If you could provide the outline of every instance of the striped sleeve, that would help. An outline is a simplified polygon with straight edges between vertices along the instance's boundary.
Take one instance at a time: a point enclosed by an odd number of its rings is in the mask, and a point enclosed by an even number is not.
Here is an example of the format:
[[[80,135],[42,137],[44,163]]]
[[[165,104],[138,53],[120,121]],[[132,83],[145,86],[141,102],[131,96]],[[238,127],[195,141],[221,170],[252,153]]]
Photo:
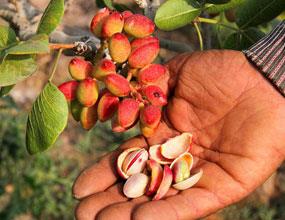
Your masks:
[[[285,20],[284,20],[279,24],[266,36],[260,40],[248,49],[243,51],[246,56],[252,63],[256,65],[259,70],[263,73],[265,77],[269,79],[274,86],[276,86],[279,91],[285,96]]]

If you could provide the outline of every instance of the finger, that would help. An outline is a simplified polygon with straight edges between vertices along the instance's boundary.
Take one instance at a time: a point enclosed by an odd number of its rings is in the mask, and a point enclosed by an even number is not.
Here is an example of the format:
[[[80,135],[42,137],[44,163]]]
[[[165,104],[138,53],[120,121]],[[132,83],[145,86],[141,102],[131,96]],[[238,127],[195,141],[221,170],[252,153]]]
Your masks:
[[[197,188],[193,188],[184,193],[184,192],[172,197],[166,198],[165,200],[153,201],[143,204],[136,209],[133,215],[133,220],[158,220],[156,219],[171,220],[196,219],[210,213],[218,207],[213,205],[218,202],[214,196],[213,198],[213,194],[208,191],[201,189]],[[210,200],[213,206],[208,206]]]
[[[117,175],[115,162],[117,157],[121,150],[119,150],[109,154],[105,156],[97,163],[93,165],[81,172],[81,173],[77,178],[73,186],[73,194],[75,198],[80,199],[101,191],[103,191],[112,185],[117,181],[118,177]],[[146,147],[146,142],[144,138],[140,136],[141,137],[136,137],[129,140],[119,147],[120,149],[124,149],[132,147]]]
[[[149,199],[151,199],[146,196],[142,196],[142,197],[128,201],[129,202],[123,202],[112,205],[109,206],[105,208],[96,216],[96,220],[108,220],[112,219],[121,220],[131,220],[131,216],[134,209],[135,210],[137,206],[145,202],[149,201]]]
[[[215,211],[239,200],[243,196],[244,196],[248,193],[240,187],[239,183],[224,171],[217,165],[213,163],[200,160],[198,164],[198,167],[203,169],[204,173],[202,177],[194,187],[184,191],[182,191],[178,194],[159,201],[152,201],[148,203],[144,203],[135,210],[133,216],[133,220],[154,220],[159,219],[170,220],[195,219],[203,217],[210,214]]]
[[[108,206],[101,211],[96,218],[96,220],[107,220],[111,219],[122,220],[131,220],[132,218],[132,214],[135,212],[136,208],[140,206],[140,205],[150,201],[152,197],[142,196],[141,197],[125,202],[118,203]],[[168,192],[166,196],[167,197],[172,196],[177,194],[179,192],[176,190],[171,188]]]
[[[94,220],[98,212],[109,205],[120,202],[126,201],[128,200],[122,193],[122,183],[114,185],[105,191],[94,194],[82,200],[78,205],[76,209],[75,214],[77,220]]]

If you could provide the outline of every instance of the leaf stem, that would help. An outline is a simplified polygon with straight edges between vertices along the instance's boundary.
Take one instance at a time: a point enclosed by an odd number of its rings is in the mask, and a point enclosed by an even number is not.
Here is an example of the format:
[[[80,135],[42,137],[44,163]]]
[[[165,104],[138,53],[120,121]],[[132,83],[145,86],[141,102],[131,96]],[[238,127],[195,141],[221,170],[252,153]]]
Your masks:
[[[62,54],[63,48],[59,49],[59,50],[57,54],[56,59],[53,66],[52,71],[49,78],[49,82],[51,82],[56,71],[56,69],[58,65],[59,60]]]
[[[73,44],[61,44],[51,43],[50,45],[49,43],[49,48],[52,50],[67,49],[71,49],[75,47],[75,45]]]
[[[206,23],[212,24],[216,24],[220,21],[218,21],[214,19],[199,17],[197,17],[196,20],[197,22]]]
[[[237,31],[240,29],[233,27],[232,27],[223,23],[219,22],[218,20],[206,18],[201,17],[197,17],[195,21],[197,22],[204,23],[219,25],[227,28],[230,29]]]
[[[195,21],[194,20],[193,24],[196,30],[199,41],[200,46],[200,50],[203,51],[203,40],[201,32],[197,22]]]

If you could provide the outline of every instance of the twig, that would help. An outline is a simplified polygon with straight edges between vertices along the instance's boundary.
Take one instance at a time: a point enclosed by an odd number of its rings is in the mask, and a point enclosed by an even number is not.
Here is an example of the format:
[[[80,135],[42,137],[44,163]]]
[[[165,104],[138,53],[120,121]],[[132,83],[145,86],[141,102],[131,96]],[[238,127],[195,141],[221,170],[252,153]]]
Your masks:
[[[73,49],[75,46],[75,44],[57,44],[51,43],[50,45],[49,43],[49,47],[51,50],[66,49]]]
[[[0,17],[4,18],[8,22],[14,27],[18,28],[17,35],[20,40],[26,40],[31,36],[35,34],[42,12],[36,8],[27,0],[14,0],[15,5],[10,4],[6,5],[0,9]],[[51,44],[51,49],[59,49],[63,47],[55,44],[70,44],[70,46],[64,46],[64,54],[70,56],[78,55],[87,57],[91,57],[95,55],[100,47],[100,40],[87,31],[81,30],[76,30],[76,36],[71,35],[66,33],[62,31],[55,31],[50,35],[49,40]],[[162,48],[178,52],[184,52],[193,51],[192,47],[186,44],[165,39],[161,39],[160,43]],[[149,17],[153,17],[157,9],[164,0],[136,0],[141,6],[146,7],[145,10]],[[21,13],[16,13],[16,4],[18,9]],[[74,45],[76,43],[78,44],[74,47],[72,47],[71,44]],[[68,4],[71,0],[68,0]]]
[[[73,56],[78,55],[86,57],[90,57],[96,54],[97,51],[100,46],[100,41],[99,39],[95,37],[90,35],[91,36],[75,36],[69,35],[61,31],[54,31],[50,37],[50,43],[57,44],[71,44],[75,46],[69,49],[71,50],[66,50],[65,49],[64,54],[68,56]]]

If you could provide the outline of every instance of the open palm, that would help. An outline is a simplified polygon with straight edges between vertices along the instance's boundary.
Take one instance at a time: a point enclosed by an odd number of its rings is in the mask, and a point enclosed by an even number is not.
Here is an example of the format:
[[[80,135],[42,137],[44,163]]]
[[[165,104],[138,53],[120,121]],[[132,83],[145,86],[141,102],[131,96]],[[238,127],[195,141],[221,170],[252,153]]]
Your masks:
[[[81,219],[152,220],[161,219],[168,220],[195,219],[209,214],[243,198],[266,180],[284,159],[285,151],[285,100],[262,76],[246,59],[242,53],[231,51],[210,51],[206,52],[182,55],[172,60],[168,65],[170,72],[169,84],[170,88],[170,100],[165,112],[165,119],[160,125],[154,136],[146,140],[141,137],[134,138],[122,145],[120,149],[136,146],[145,147],[149,145],[160,143],[180,132],[190,131],[194,136],[194,144],[190,151],[197,159],[196,167],[204,170],[203,178],[192,188],[181,192],[171,189],[165,199],[158,201],[151,201],[145,196],[131,200],[124,197],[121,192],[122,186],[114,169],[114,162],[118,152],[112,153],[106,156],[98,163],[83,171],[74,184],[73,191],[75,197],[81,200],[76,212],[77,219]]]

